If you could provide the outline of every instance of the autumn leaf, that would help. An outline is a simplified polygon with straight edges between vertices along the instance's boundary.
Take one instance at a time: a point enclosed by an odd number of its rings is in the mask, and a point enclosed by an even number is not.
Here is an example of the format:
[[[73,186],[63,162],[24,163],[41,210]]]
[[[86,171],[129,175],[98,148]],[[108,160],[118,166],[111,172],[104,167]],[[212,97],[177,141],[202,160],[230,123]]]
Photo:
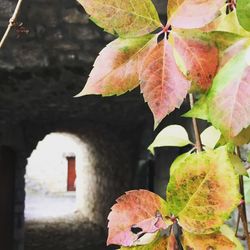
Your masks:
[[[172,34],[174,41],[174,47],[177,51],[183,60],[187,70],[188,74],[188,79],[192,80],[193,84],[202,90],[206,90],[210,88],[213,79],[217,71],[218,66],[219,62],[219,50],[211,40],[209,40],[209,35],[197,31],[193,32],[183,31],[173,32]]]
[[[240,24],[245,30],[250,31],[250,1],[248,0],[237,0],[237,16]]]
[[[200,234],[205,234],[212,233],[222,225],[240,201],[240,196],[238,190],[238,175],[235,174],[234,168],[230,161],[226,147],[221,147],[215,150],[190,155],[180,162],[180,166],[175,167],[176,170],[172,172],[167,190],[167,200],[170,213],[177,217],[180,225],[183,229],[191,233]],[[227,191],[227,195],[224,194],[225,190]]]
[[[141,84],[141,90],[143,94],[145,100],[148,104],[150,108],[153,113],[155,122],[155,127],[159,124],[164,117],[175,109],[180,107],[190,87],[190,83],[185,77],[176,64],[173,52],[173,48],[169,43],[167,39],[163,39],[162,41],[158,43],[152,44],[151,49],[146,58],[144,59],[140,76]]]
[[[223,134],[226,138],[231,138],[237,136],[242,130],[250,125],[250,94],[249,87],[250,77],[249,48],[248,50],[244,50],[236,56],[231,59],[220,71],[215,78],[211,90],[210,90],[207,98],[208,102],[209,113],[209,117],[212,123],[216,128],[220,129]]]
[[[235,56],[241,52],[243,50],[248,48],[250,40],[249,38],[243,38],[237,41],[231,46],[226,49],[227,50],[222,51],[220,58],[221,57],[219,68],[221,68],[220,69]]]
[[[239,23],[235,9],[228,14],[226,12],[226,7],[221,10],[222,14],[212,22],[202,28],[202,30],[207,32],[214,31],[220,31],[233,33],[239,35],[243,37],[248,37],[250,36],[250,32],[248,32],[244,29],[243,29]]]
[[[176,250],[175,245],[176,245],[176,241],[173,235],[169,236],[171,237],[159,237],[154,241],[151,243],[147,245],[142,246],[128,247],[122,247],[119,249],[124,250]]]
[[[157,195],[153,193],[146,190],[135,190],[128,192],[124,195],[117,199],[117,203],[113,206],[111,211],[108,217],[109,223],[108,222],[109,233],[107,243],[108,245],[113,244],[124,246],[133,246],[141,244],[140,238],[146,234],[155,234],[158,230],[167,228],[167,223],[164,218],[168,215],[167,205],[165,201]]]
[[[220,232],[216,233],[201,235],[194,234],[184,231],[183,235],[182,239],[183,238],[182,242],[184,249],[210,249],[229,250],[235,250],[236,248],[236,244],[229,239]]]
[[[128,91],[132,90],[139,85],[139,76],[140,64],[143,57],[147,54],[150,43],[154,42],[156,39],[156,35],[148,35],[138,38],[123,39],[119,38],[112,42],[105,48],[101,51],[99,56],[95,61],[93,69],[85,86],[81,93],[76,96],[79,96],[93,94],[100,94],[104,96],[116,95],[120,95]]]
[[[126,1],[114,0],[78,0],[80,4],[84,7],[86,11],[94,22],[108,32],[115,35],[117,34],[122,37],[135,37],[144,35],[149,33],[153,31],[162,26],[159,17],[155,8],[151,0],[143,0],[143,4],[141,0]]]
[[[202,27],[209,23],[214,19],[221,14],[220,10],[226,2],[223,0],[168,0],[168,16],[169,20],[168,23],[174,27],[179,28],[183,28],[187,29],[198,28]]]

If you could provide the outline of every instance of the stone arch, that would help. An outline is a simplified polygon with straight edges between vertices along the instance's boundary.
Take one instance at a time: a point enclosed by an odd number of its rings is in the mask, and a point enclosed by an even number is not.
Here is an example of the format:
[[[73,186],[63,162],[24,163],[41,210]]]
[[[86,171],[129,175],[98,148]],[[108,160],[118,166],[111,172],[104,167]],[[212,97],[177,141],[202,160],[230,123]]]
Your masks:
[[[76,193],[75,191],[76,199],[76,209],[82,216],[87,217],[93,221],[95,217],[93,213],[95,209],[95,197],[97,192],[96,181],[95,183],[96,175],[95,169],[93,166],[94,157],[87,143],[86,143],[78,136],[72,133],[66,132],[53,132],[45,136],[43,140],[38,143],[36,149],[32,153],[28,161],[26,169],[26,196],[32,191],[36,192],[37,191],[45,193],[60,193],[67,192],[67,170],[66,165],[67,157],[74,155],[76,160]],[[36,157],[41,158],[45,156],[44,154],[51,154],[47,156],[50,158],[54,155],[56,158],[53,160],[58,164],[51,165],[52,161],[46,161],[44,157],[45,162],[33,162]],[[49,144],[52,147],[45,149]],[[55,147],[60,147],[53,151],[53,148],[56,149]],[[59,160],[61,161],[59,165]]]

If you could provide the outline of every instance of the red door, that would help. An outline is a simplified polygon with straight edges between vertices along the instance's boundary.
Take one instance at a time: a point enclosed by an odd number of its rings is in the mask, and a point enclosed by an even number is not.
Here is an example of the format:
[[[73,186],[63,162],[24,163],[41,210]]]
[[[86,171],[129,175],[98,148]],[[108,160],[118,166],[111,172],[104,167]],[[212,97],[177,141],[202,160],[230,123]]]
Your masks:
[[[76,191],[75,181],[76,179],[76,172],[75,157],[67,157],[68,163],[68,176],[67,187],[67,191]]]

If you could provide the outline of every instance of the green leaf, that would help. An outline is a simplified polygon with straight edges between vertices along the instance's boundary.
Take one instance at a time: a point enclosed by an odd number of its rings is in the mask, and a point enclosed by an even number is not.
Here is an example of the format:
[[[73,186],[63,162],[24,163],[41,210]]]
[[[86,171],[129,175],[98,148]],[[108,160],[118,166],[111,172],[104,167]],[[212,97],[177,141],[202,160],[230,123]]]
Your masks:
[[[243,249],[239,241],[237,241],[236,237],[233,238],[231,234],[229,233],[232,233],[227,231],[223,227],[222,231],[223,229],[228,234],[230,234],[230,235],[224,235],[224,232],[218,232],[210,234],[200,235],[189,233],[185,231],[184,230],[183,236],[183,240],[182,241],[184,249],[200,249],[205,250],[209,249],[228,250],[239,250]]]
[[[249,83],[250,79],[250,67],[248,63],[249,49],[244,50],[236,56],[231,59],[220,71],[215,78],[212,86],[207,97],[208,103],[207,103],[209,110],[209,119],[215,127],[219,129],[226,138],[232,138],[238,135],[242,130],[250,125],[250,87]]]
[[[248,152],[247,157],[247,162],[250,163],[250,152]]]
[[[238,177],[231,162],[227,151],[225,147],[221,147],[215,150],[203,152],[191,155],[181,162],[178,171],[174,171],[170,178],[167,190],[167,199],[169,210],[174,216],[178,217],[179,223],[187,232],[198,234],[204,234],[211,233],[218,229],[228,218],[233,210],[237,207],[241,199],[238,189]]]
[[[154,153],[154,148],[158,147],[171,146],[182,147],[192,143],[189,140],[187,132],[184,127],[183,127],[179,125],[170,125],[162,130],[157,136],[153,142],[148,148],[153,155]]]
[[[78,0],[81,5],[85,8],[86,12],[90,15],[92,20],[106,31],[110,33],[115,35],[117,34],[122,37],[132,37],[141,36],[149,33],[153,31],[162,26],[159,17],[155,8],[151,0],[144,0],[142,5],[141,0],[126,1],[114,0]]]
[[[121,95],[128,91],[132,90],[139,85],[139,71],[143,57],[147,54],[150,43],[157,39],[155,35],[147,35],[142,37],[125,39],[119,38],[112,42],[106,47],[101,51],[94,64],[93,70],[91,72],[88,80],[83,90],[77,96],[87,95],[92,94],[100,94],[104,96],[117,95]]]
[[[228,226],[226,225],[222,225],[220,229],[220,232],[235,244],[236,248],[232,248],[235,250],[244,250],[244,249],[241,243],[237,237],[235,236],[235,232]]]
[[[245,30],[250,31],[250,1],[248,0],[237,0],[237,16],[240,24]]]
[[[217,129],[212,126],[210,126],[202,132],[200,136],[201,138],[202,144],[207,147],[206,148],[210,149],[214,149],[219,140],[221,136],[221,132]]]
[[[245,198],[245,202],[248,204],[250,204],[250,178],[248,177],[243,176],[245,177],[243,177],[244,183]],[[250,174],[250,171],[248,171],[248,174]]]
[[[196,118],[204,120],[209,120],[208,115],[208,111],[207,100],[205,95],[203,95],[194,105],[192,109],[186,113],[182,115],[183,117]]]
[[[234,167],[237,174],[241,175],[248,176],[248,174],[246,169],[243,163],[239,157],[240,156],[238,156],[234,154],[229,154],[230,159],[232,164]]]
[[[109,231],[107,243],[108,245],[113,244],[124,246],[134,246],[143,243],[141,237],[146,234],[149,234],[149,239],[144,238],[144,242],[149,243],[146,241],[150,239],[152,240],[156,237],[155,233],[161,229],[167,229],[168,224],[172,224],[164,218],[169,215],[166,202],[162,198],[155,194],[149,191],[145,190],[134,190],[128,192],[117,199],[117,203],[113,206],[110,213],[108,217],[109,222],[108,225]],[[135,232],[131,229],[138,228],[142,229],[138,232]]]
[[[233,33],[239,35],[243,37],[249,37],[250,35],[250,33],[243,29],[239,23],[236,12],[235,10],[231,12],[228,14],[226,14],[226,7],[221,10],[221,11],[223,14],[221,15],[211,23],[204,28],[205,31],[221,31]]]

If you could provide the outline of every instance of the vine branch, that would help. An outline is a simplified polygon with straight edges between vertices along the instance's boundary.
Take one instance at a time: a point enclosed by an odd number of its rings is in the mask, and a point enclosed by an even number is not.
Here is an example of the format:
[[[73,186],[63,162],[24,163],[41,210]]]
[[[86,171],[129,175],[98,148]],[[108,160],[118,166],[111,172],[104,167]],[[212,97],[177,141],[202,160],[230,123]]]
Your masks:
[[[238,229],[240,220],[241,219],[243,227],[244,233],[244,238],[246,239],[248,248],[250,250],[250,237],[248,227],[248,223],[246,210],[245,199],[244,186],[243,177],[241,174],[239,177],[240,193],[242,197],[243,201],[239,206],[238,209],[239,215],[238,213],[237,228],[236,234],[238,233]],[[236,153],[241,159],[241,155],[239,147],[236,147]]]
[[[3,45],[6,40],[7,37],[12,27],[14,26],[15,22],[16,19],[21,6],[21,4],[23,0],[18,0],[16,7],[12,16],[9,20],[9,23],[5,32],[0,42],[0,47],[1,49]]]
[[[202,151],[202,145],[201,141],[199,128],[197,122],[196,118],[192,118],[193,127],[195,135],[195,143],[197,151],[200,152]],[[193,94],[189,94],[190,107],[193,108],[194,104],[194,98]]]

